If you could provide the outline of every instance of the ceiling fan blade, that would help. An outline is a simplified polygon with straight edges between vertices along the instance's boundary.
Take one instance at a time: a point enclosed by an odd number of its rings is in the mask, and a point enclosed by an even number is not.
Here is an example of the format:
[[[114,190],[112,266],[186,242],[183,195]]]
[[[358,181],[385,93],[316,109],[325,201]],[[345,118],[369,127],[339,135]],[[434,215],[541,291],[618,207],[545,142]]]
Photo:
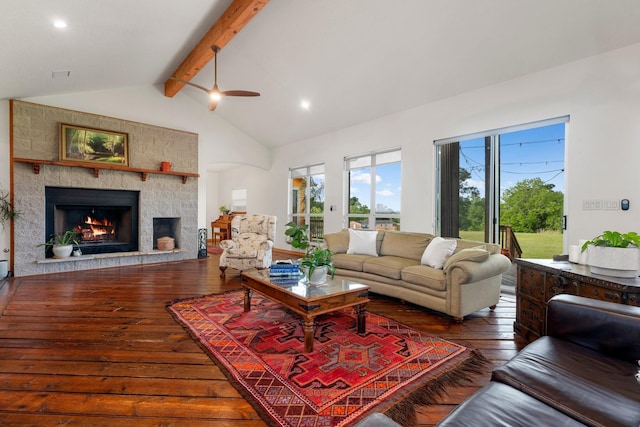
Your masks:
[[[210,98],[208,106],[209,110],[209,111],[213,111],[216,109],[218,102],[218,100],[216,99]]]
[[[207,93],[211,93],[211,89],[208,89],[200,85],[187,81],[179,79],[172,77],[170,77],[170,79],[178,81],[191,86],[195,87],[204,91]]]
[[[221,92],[221,95],[226,96],[234,96],[247,97],[251,97],[260,96],[260,93],[251,91],[239,90],[227,90],[229,91],[225,91]]]

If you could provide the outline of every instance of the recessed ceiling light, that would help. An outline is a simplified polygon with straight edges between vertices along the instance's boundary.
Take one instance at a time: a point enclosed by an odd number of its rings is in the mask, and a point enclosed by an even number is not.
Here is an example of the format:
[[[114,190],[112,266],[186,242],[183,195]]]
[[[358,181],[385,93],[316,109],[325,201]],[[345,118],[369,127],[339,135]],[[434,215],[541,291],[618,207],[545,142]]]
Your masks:
[[[309,110],[310,108],[310,101],[303,99],[300,103],[300,107],[305,110]]]
[[[54,27],[62,29],[67,27],[67,23],[65,21],[61,20],[55,20],[53,24],[54,26]]]

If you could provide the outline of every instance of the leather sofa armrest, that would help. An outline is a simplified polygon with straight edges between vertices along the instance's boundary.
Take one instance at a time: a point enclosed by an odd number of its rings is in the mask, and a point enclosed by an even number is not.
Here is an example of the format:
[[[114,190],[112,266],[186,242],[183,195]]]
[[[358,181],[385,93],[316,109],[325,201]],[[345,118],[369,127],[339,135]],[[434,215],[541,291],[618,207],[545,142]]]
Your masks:
[[[572,295],[560,294],[550,299],[547,306],[547,331],[547,335],[577,344],[622,360],[635,361],[640,360],[640,307],[631,306],[581,297]]]

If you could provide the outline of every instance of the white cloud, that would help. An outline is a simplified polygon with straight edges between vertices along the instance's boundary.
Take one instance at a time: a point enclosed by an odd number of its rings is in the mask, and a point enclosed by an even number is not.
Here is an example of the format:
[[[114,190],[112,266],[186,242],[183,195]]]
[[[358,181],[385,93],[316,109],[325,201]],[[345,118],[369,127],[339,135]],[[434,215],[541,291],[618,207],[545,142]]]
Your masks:
[[[376,193],[377,195],[382,196],[390,197],[395,195],[395,193],[389,189],[383,189],[385,190],[377,191]]]
[[[371,174],[369,173],[352,172],[351,174],[351,178],[350,178],[352,182],[360,182],[368,184],[371,184]],[[377,184],[378,183],[382,181],[382,180],[380,176],[376,175],[375,179]]]

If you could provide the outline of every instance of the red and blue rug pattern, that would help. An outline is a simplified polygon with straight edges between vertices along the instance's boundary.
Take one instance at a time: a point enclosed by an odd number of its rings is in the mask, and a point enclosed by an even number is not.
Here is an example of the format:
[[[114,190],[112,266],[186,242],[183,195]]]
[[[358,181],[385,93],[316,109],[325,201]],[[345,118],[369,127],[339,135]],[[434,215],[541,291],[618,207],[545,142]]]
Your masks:
[[[345,426],[354,423],[369,413],[385,411],[421,388],[432,385],[420,401],[426,403],[441,391],[443,382],[451,386],[451,381],[464,380],[469,372],[469,362],[475,354],[464,347],[406,326],[385,317],[367,313],[366,331],[363,335],[356,332],[356,317],[350,309],[316,317],[314,352],[304,353],[302,325],[298,317],[278,304],[256,294],[252,298],[252,311],[243,313],[243,290],[174,302],[168,306],[169,310],[225,372],[231,381],[271,425],[298,427]]]

